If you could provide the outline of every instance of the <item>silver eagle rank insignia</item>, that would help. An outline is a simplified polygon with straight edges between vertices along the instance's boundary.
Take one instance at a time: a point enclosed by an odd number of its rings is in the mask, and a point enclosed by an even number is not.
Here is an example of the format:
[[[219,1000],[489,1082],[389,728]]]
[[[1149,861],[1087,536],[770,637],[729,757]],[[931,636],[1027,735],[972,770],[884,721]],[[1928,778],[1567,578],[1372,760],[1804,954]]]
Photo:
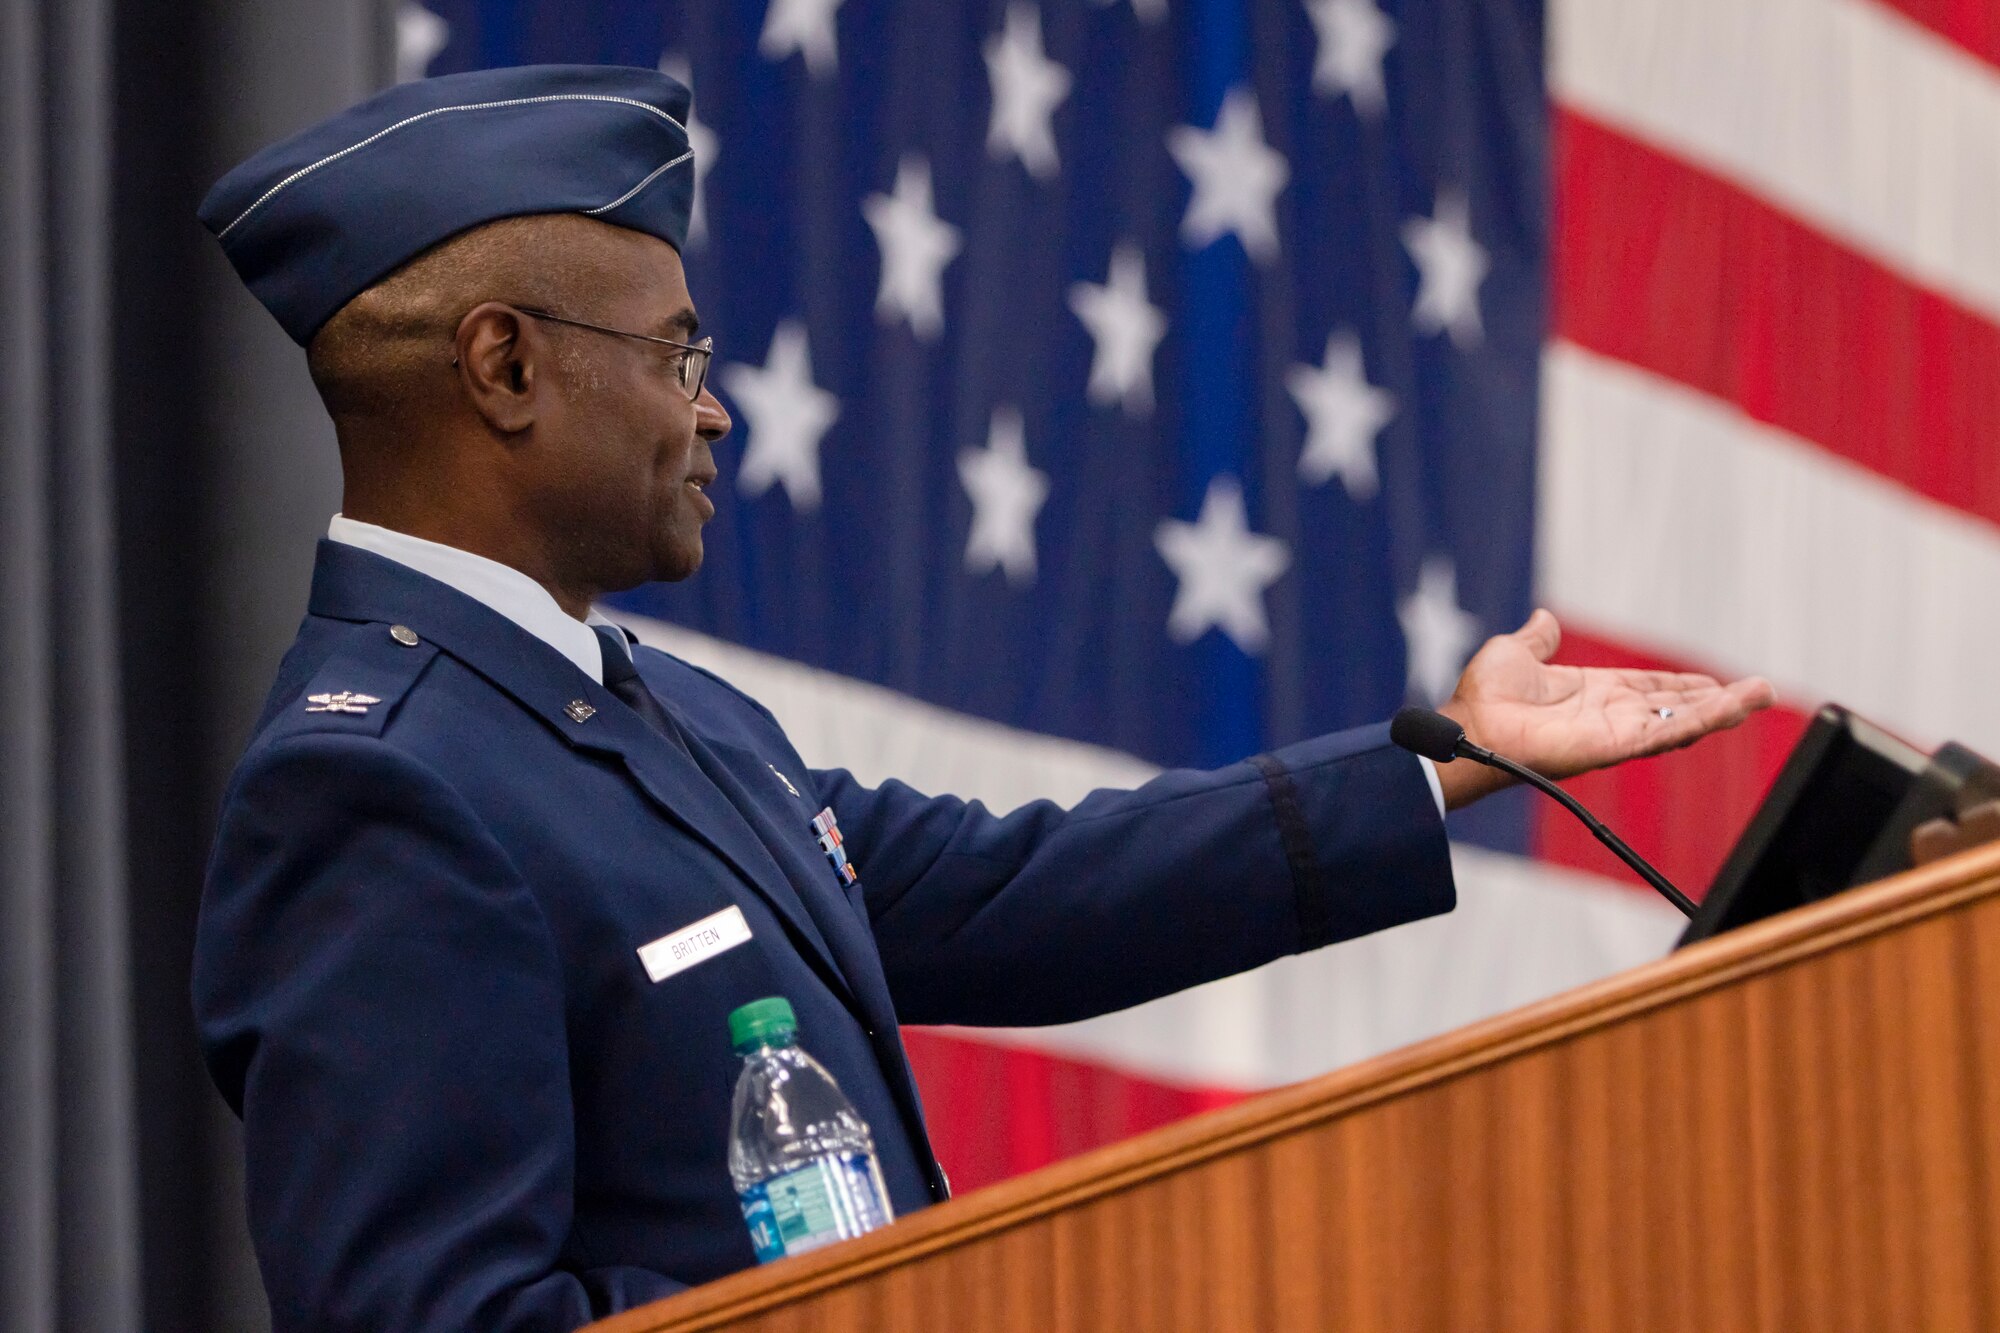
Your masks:
[[[366,694],[344,691],[337,693],[322,693],[308,696],[309,706],[306,711],[310,713],[335,713],[366,714],[370,706],[380,703],[380,699]]]

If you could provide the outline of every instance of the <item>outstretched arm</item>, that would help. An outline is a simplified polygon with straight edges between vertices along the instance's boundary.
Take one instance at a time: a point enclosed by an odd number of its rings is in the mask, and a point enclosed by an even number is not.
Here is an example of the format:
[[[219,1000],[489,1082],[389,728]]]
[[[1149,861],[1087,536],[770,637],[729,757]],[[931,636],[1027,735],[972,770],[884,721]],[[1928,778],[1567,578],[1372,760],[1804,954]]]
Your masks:
[[[1299,952],[1451,909],[1455,897],[1444,829],[1418,760],[1390,744],[1385,723],[1310,740],[1211,772],[1169,771],[1134,791],[1099,791],[1068,808],[1043,800],[997,816],[977,802],[922,795],[895,781],[870,788],[837,769],[813,774],[822,800],[834,807],[855,864],[898,1013],[905,1021],[1000,1025],[1064,1022],[1115,1010]]]

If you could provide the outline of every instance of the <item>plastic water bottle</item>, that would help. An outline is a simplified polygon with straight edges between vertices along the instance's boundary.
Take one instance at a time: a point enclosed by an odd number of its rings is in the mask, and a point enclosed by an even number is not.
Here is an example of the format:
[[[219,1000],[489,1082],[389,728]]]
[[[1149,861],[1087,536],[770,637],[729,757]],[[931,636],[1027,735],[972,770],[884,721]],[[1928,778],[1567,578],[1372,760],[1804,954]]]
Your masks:
[[[787,999],[772,996],[733,1010],[728,1019],[733,1048],[745,1060],[734,1090],[728,1166],[759,1263],[805,1252],[885,1226],[894,1218],[869,1129],[825,1068],[797,1045],[797,1020]]]

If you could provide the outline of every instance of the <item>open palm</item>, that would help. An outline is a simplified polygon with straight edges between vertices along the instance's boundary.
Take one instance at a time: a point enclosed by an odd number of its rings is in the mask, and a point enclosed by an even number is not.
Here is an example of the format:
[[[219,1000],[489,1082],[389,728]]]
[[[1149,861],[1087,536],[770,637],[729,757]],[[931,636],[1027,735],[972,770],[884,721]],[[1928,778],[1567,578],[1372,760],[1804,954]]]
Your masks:
[[[1461,724],[1473,741],[1557,779],[1693,743],[1710,732],[1733,727],[1775,699],[1770,684],[1754,677],[1726,685],[1702,674],[1553,665],[1548,661],[1560,643],[1560,628],[1552,613],[1538,609],[1520,630],[1490,639],[1467,665],[1450,700],[1439,709]],[[1498,784],[1483,774],[1451,772],[1446,795],[1455,806]]]

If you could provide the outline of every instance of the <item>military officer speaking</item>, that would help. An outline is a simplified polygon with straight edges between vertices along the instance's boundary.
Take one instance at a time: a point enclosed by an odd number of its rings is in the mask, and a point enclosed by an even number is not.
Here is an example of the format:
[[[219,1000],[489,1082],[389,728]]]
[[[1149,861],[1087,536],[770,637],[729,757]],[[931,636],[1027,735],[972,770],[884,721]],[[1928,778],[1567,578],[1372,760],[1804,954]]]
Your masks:
[[[245,1123],[249,1220],[279,1330],[563,1330],[749,1265],[754,1257],[726,1171],[731,1009],[765,995],[789,998],[808,1041],[872,1128],[893,1207],[904,1214],[945,1196],[899,1036],[900,1022],[1021,1025],[1078,1020],[1453,906],[1442,809],[1483,795],[1490,771],[1432,770],[1373,726],[1319,738],[1213,772],[1171,772],[1138,789],[1010,812],[807,767],[768,712],[715,675],[629,640],[591,608],[601,594],[696,574],[727,414],[705,386],[710,353],[680,264],[694,182],[684,87],[651,70],[543,66],[473,73],[405,84],[254,156],[215,186],[201,214],[248,286],[300,344],[337,431],[345,493],[318,554],[307,614],[227,792],[201,911],[192,995],[212,1076]],[[1559,776],[1688,743],[1770,702],[1767,684],[1549,666],[1558,627],[1540,612],[1473,658],[1446,709],[1482,744]],[[732,910],[742,925],[674,968],[649,968],[642,948]],[[815,840],[820,812],[839,827],[859,881],[837,872]]]

